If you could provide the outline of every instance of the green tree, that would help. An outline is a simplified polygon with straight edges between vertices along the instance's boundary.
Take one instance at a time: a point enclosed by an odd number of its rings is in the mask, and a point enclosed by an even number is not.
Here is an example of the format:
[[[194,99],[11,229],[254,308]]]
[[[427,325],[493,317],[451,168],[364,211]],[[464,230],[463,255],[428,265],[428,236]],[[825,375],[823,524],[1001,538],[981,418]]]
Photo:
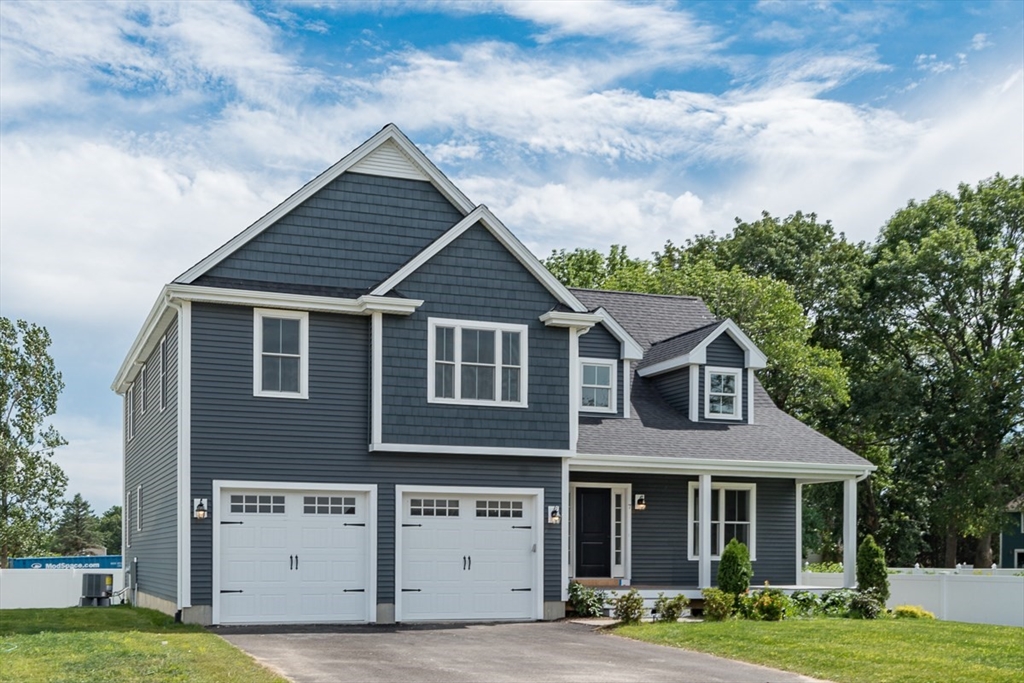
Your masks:
[[[0,567],[6,567],[10,556],[29,554],[41,550],[46,534],[66,488],[67,477],[53,459],[53,450],[66,442],[52,425],[43,426],[46,419],[55,413],[58,396],[65,385],[48,351],[51,340],[46,328],[20,320],[15,322],[0,316]]]
[[[859,591],[872,591],[878,599],[880,603],[884,606],[890,595],[890,590],[884,552],[877,544],[871,535],[867,535],[859,547],[857,557],[856,576]]]
[[[106,511],[99,520],[98,529],[101,543],[106,547],[108,554],[117,555],[121,553],[122,535],[122,507],[116,504]]]
[[[1024,425],[1024,178],[996,176],[973,187],[961,184],[956,195],[940,191],[924,202],[911,202],[888,221],[872,251],[864,310],[865,346],[869,350],[869,384],[887,415],[880,423],[902,438],[903,450],[894,466],[897,474],[930,499],[930,521],[938,536],[945,538],[944,564],[955,565],[958,538],[967,534],[978,538],[975,564],[991,563],[991,537],[1007,504],[1024,486],[1024,461],[1019,450],[1006,447]]]
[[[65,504],[61,518],[54,532],[53,550],[62,555],[80,555],[87,548],[99,545],[101,541],[98,518],[94,514],[90,505],[80,494],[76,493],[72,500]]]
[[[733,537],[722,552],[718,573],[718,584],[722,591],[738,596],[749,590],[751,580],[754,573],[747,546]]]

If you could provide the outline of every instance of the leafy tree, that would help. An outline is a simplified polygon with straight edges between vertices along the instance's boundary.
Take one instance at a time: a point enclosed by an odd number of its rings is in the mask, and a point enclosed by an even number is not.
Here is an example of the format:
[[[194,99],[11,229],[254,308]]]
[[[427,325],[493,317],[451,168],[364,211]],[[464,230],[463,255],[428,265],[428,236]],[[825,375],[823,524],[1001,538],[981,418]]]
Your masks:
[[[749,590],[751,579],[754,573],[747,546],[733,537],[722,552],[718,573],[718,584],[722,591],[738,596]]]
[[[884,606],[890,595],[888,575],[883,551],[876,543],[872,535],[867,535],[859,547],[857,557],[856,575],[858,587],[861,592],[870,591],[877,600]]]
[[[106,511],[99,520],[98,525],[98,531],[102,545],[106,547],[108,554],[117,555],[121,553],[122,535],[122,507],[116,504]]]
[[[46,328],[21,320],[15,322],[0,316],[0,567],[6,567],[10,556],[29,554],[42,549],[46,531],[62,498],[67,482],[65,474],[53,459],[53,450],[66,442],[52,425],[44,426],[44,421],[56,412],[57,398],[65,385],[48,351],[51,340]]]
[[[1006,447],[1024,425],[1024,178],[996,176],[973,187],[961,184],[956,195],[940,191],[922,203],[911,202],[888,221],[871,253],[871,277],[866,290],[864,324],[874,390],[883,397],[890,433],[902,435],[903,447],[894,466],[899,477],[912,482],[931,502],[931,523],[945,538],[945,565],[955,565],[957,538],[968,533],[978,539],[975,564],[991,563],[991,537],[1007,504],[1024,486],[1024,459],[1018,449]]]
[[[79,494],[75,494],[74,498],[64,506],[63,514],[54,534],[54,551],[62,555],[79,555],[87,548],[99,545],[101,541],[101,536],[99,530],[99,521],[93,512],[89,503]]]

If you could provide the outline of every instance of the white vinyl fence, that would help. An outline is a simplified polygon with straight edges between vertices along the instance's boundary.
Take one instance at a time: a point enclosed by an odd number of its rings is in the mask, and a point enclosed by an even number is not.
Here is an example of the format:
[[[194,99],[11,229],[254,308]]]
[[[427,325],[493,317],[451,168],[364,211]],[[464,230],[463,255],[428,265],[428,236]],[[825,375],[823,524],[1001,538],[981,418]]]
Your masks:
[[[923,569],[898,569],[889,575],[890,595],[887,605],[890,609],[898,605],[918,605],[935,614],[937,619],[964,622],[1024,627],[1024,576],[1018,576],[1021,570]],[[802,585],[820,587],[842,587],[842,574],[817,573],[803,572]]]
[[[37,608],[59,608],[77,606],[82,593],[82,574],[113,574],[113,591],[116,593],[124,588],[124,569],[18,569],[0,569],[0,609]]]

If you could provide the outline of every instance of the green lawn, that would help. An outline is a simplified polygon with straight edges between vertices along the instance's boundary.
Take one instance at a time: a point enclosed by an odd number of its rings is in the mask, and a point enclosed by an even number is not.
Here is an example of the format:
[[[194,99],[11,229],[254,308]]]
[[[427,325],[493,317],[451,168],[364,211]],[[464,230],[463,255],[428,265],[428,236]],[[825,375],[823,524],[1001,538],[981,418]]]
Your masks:
[[[284,683],[283,679],[263,668],[247,655],[201,627],[173,623],[173,619],[156,611],[125,607],[104,608],[26,609],[0,611],[0,680],[24,683],[61,683],[105,681],[127,681],[199,683],[229,682]]]
[[[926,620],[891,620],[815,619],[766,622],[736,620],[714,623],[643,624],[617,627],[614,632],[620,635],[649,642],[699,651],[794,672],[839,683],[920,683],[964,681],[972,683],[1024,681],[1024,629],[1018,628]]]

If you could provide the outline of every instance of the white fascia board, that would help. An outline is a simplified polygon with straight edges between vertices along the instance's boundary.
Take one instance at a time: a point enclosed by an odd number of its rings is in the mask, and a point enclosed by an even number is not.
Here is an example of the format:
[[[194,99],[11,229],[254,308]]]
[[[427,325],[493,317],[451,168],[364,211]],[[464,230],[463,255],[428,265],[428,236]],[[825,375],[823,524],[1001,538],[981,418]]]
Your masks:
[[[821,481],[836,481],[867,476],[877,468],[873,465],[858,465],[820,464],[793,462],[775,462],[740,460],[725,460],[690,458],[667,458],[663,457],[578,454],[570,462],[571,471],[652,473],[671,474],[710,474],[720,476],[752,476],[776,478],[799,478],[812,477]]]
[[[549,327],[574,328],[584,330],[588,330],[603,320],[596,314],[559,311],[549,311],[539,316],[539,320]]]
[[[175,282],[188,284],[207,272],[241,247],[293,210],[387,141],[391,139],[431,180],[432,184],[465,215],[473,209],[473,203],[431,163],[421,151],[393,124],[389,124],[380,131],[290,196],[280,204],[183,274],[176,278]]]
[[[587,311],[586,307],[546,269],[543,265],[485,205],[480,205],[467,214],[465,218],[457,223],[444,234],[424,249],[390,277],[372,290],[371,295],[384,295],[392,290],[472,226],[480,222],[556,299],[576,312],[582,313]]]
[[[675,357],[637,370],[637,374],[642,377],[657,375],[682,367],[690,365],[702,364],[706,358],[702,357],[698,358],[692,353]]]
[[[733,340],[745,351],[745,368],[762,369],[766,367],[767,359],[748,336],[730,319],[726,319],[690,353],[691,357],[698,353],[704,355],[708,346],[723,333],[728,333]]]
[[[621,353],[620,358],[626,360],[642,360],[644,354],[642,346],[615,320],[613,316],[602,307],[597,309],[594,313],[602,317],[601,321],[612,335],[621,343]]]
[[[138,359],[147,357],[159,342],[175,314],[175,310],[169,306],[168,286],[164,286],[156,300],[120,367],[110,388],[118,394],[124,394],[138,370],[135,364]]]
[[[373,452],[386,452],[424,454],[483,455],[508,456],[545,457],[570,457],[574,455],[573,451],[562,449],[520,448],[508,447],[487,447],[423,444],[385,443],[371,443],[369,450]]]

